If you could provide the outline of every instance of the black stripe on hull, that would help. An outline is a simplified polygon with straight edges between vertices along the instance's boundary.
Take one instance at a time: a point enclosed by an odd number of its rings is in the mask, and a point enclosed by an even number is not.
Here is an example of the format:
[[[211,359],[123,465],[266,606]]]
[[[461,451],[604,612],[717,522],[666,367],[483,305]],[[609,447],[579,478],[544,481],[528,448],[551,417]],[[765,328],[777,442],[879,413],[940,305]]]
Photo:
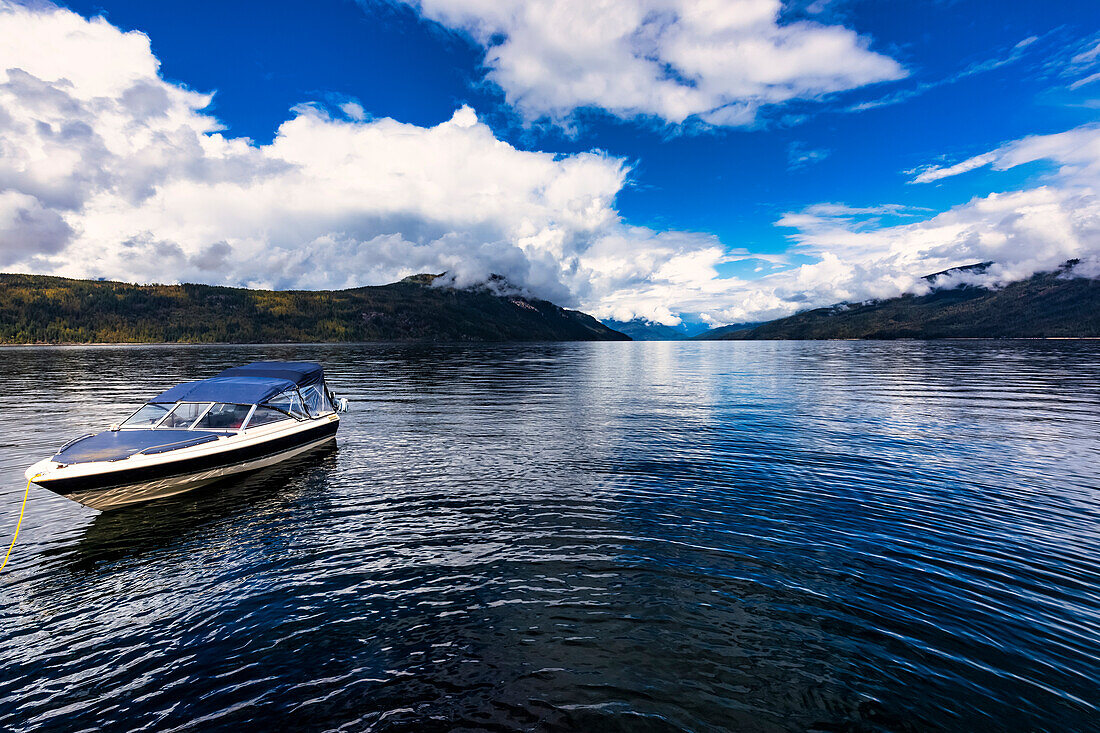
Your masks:
[[[144,482],[177,477],[212,469],[229,467],[277,455],[307,444],[336,436],[339,421],[332,420],[313,428],[272,440],[219,453],[156,465],[124,470],[105,474],[48,480],[35,483],[62,496],[94,490],[106,490]]]

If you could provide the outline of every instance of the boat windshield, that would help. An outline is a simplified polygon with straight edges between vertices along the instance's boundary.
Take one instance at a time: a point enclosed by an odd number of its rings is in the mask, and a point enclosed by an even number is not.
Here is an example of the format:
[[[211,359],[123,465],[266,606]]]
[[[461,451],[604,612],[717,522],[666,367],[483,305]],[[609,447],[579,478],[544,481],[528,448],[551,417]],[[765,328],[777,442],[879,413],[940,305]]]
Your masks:
[[[152,427],[166,415],[172,408],[171,404],[150,403],[145,405],[120,425],[121,428],[128,428],[147,429]]]
[[[302,404],[296,393],[287,392],[275,399],[275,407],[245,404],[200,402],[158,403],[148,403],[120,425],[120,429],[158,429],[220,431],[238,431],[246,427],[251,428],[291,419],[304,419],[308,417]]]
[[[160,429],[188,429],[195,423],[198,418],[204,414],[211,403],[179,402],[175,407],[155,428]]]
[[[221,403],[216,403],[194,424],[193,429],[200,430],[240,430],[252,409],[252,405]]]
[[[329,398],[325,383],[322,382],[301,388],[300,392],[311,415],[315,417],[330,412],[335,412],[334,408]]]
[[[286,413],[298,419],[305,419],[309,418],[309,414],[304,406],[297,390],[288,390],[278,395],[267,400],[264,404]]]
[[[252,416],[247,425],[249,429],[281,421],[293,419],[289,415],[276,409],[262,406],[257,406]]]

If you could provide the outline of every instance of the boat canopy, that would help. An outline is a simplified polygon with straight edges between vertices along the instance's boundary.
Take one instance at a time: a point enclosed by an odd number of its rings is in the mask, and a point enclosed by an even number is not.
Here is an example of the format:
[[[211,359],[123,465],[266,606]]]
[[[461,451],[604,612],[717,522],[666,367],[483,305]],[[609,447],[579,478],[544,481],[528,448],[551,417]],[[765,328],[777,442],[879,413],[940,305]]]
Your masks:
[[[324,377],[322,367],[318,364],[306,362],[277,362],[267,361],[229,368],[212,378],[184,383],[167,390],[148,401],[153,403],[196,402],[208,402],[250,404],[259,404],[288,391],[317,387],[316,392],[324,394]]]
[[[225,377],[217,376],[204,380],[182,383],[171,388],[151,399],[152,403],[172,403],[181,401],[194,402],[218,402],[244,404],[258,404],[287,390],[296,389],[295,383],[288,380],[262,377]]]
[[[308,362],[260,361],[227,369],[218,374],[217,377],[228,377],[232,376],[277,378],[291,381],[301,387],[303,387],[323,381],[323,369],[320,364]]]

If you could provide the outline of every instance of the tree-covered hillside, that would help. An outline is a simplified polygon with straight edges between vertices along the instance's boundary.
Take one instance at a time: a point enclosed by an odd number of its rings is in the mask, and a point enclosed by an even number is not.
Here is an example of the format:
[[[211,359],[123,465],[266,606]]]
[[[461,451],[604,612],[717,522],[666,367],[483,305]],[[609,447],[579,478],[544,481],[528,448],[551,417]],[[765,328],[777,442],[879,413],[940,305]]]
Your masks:
[[[229,342],[249,343],[279,342],[629,340],[584,313],[563,309],[547,301],[511,295],[498,295],[488,289],[466,290],[432,286],[433,276],[416,276],[394,284],[337,291],[272,291],[198,285],[137,285],[33,275],[0,274],[0,343],[179,342],[204,343]]]

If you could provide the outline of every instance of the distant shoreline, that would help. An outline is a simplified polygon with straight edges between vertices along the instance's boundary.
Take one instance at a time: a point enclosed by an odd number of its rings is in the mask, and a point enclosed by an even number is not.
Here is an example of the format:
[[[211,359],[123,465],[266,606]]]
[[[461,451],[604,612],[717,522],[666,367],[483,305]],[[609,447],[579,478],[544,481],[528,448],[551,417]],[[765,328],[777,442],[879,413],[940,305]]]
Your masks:
[[[432,345],[529,345],[571,343],[593,343],[580,340],[528,341],[510,340],[506,341],[388,340],[369,341],[232,342],[55,342],[0,343],[0,348],[57,347],[100,347],[104,346],[151,347],[190,346],[194,347],[237,346],[272,347],[281,346],[342,346],[379,345],[417,346]],[[992,341],[996,342],[1019,341],[1100,341],[1100,336],[1054,336],[1050,337],[985,337],[869,338],[799,339],[780,338],[745,340],[700,340],[680,339],[621,341],[603,343],[668,343],[689,344],[787,342],[814,343],[839,342],[854,342],[877,343],[902,342]]]

